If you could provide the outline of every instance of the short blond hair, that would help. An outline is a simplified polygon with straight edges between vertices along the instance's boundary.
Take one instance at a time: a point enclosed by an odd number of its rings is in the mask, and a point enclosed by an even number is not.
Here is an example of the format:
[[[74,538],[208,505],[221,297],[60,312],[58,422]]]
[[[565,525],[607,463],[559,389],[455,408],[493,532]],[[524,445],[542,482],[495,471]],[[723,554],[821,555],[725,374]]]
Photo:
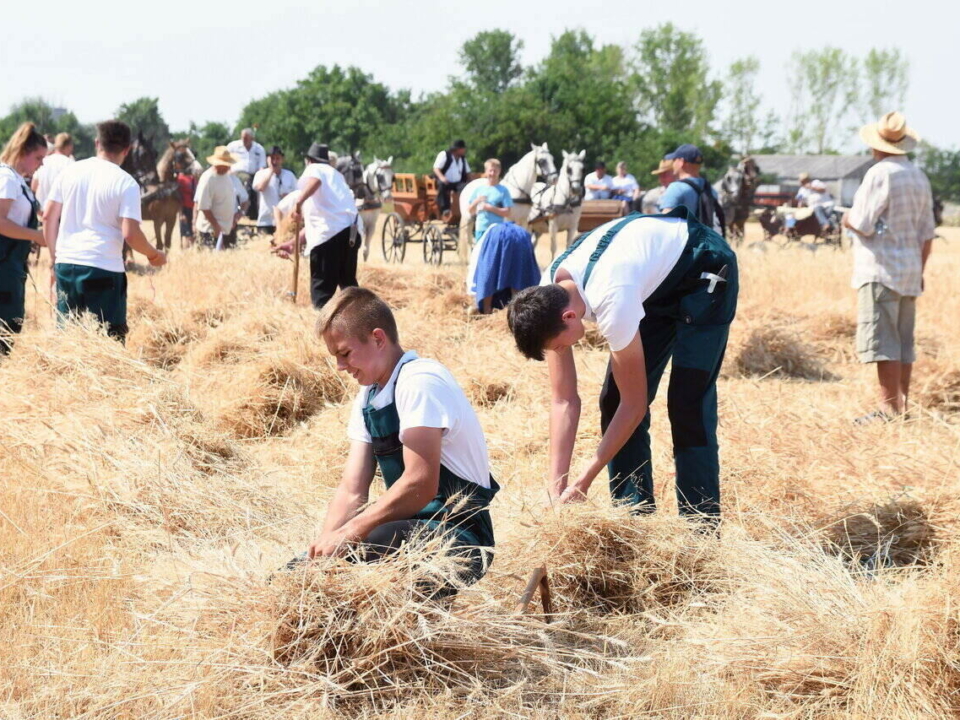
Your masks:
[[[333,329],[365,342],[371,333],[377,328],[381,329],[394,344],[399,344],[399,339],[396,321],[390,308],[382,299],[369,289],[357,287],[349,287],[344,289],[323,308],[316,324],[316,335],[321,338]]]
[[[484,163],[484,167],[492,166],[496,168],[500,171],[502,171],[502,164],[498,159],[494,158],[489,158]]]
[[[54,141],[55,150],[62,150],[67,147],[73,145],[73,140],[71,134],[62,131],[61,133],[57,134]]]

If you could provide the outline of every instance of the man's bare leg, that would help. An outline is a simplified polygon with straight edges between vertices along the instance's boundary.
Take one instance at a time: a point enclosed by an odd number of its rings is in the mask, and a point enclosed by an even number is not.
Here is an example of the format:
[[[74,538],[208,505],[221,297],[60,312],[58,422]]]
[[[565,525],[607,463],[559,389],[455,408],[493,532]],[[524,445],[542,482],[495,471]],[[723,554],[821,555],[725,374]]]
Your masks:
[[[901,363],[894,361],[880,361],[876,363],[880,390],[880,400],[883,411],[893,416],[900,415],[903,411],[901,396],[902,380]]]
[[[913,363],[901,363],[900,380],[900,390],[902,406],[903,411],[906,413],[912,372],[912,367]]]

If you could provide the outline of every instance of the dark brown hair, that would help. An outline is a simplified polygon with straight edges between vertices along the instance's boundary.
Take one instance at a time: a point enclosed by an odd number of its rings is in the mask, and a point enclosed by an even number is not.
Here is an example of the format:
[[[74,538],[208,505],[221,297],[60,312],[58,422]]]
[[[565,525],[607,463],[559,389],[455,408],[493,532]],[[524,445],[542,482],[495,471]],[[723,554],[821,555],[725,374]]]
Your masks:
[[[99,144],[101,149],[110,154],[116,154],[125,151],[130,147],[132,139],[132,135],[130,127],[124,122],[117,120],[109,120],[98,124],[97,127]]]

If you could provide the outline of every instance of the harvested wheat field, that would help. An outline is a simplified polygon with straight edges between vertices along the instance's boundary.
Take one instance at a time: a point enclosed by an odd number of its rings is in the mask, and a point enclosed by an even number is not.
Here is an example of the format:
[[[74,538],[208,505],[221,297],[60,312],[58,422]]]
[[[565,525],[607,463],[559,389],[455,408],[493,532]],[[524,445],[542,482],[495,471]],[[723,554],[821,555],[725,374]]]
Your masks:
[[[488,576],[448,604],[430,604],[415,594],[417,578],[452,570],[427,546],[379,566],[350,566],[339,560],[292,572],[275,571],[310,543],[344,460],[351,378],[339,377],[313,332],[305,278],[297,307],[284,298],[291,265],[269,256],[261,239],[234,253],[175,252],[162,272],[130,274],[130,335],[126,349],[83,324],[55,331],[49,305],[31,288],[27,326],[12,356],[0,363],[0,495],[0,718],[70,717],[388,718],[832,718],[924,718],[960,715],[960,324],[960,232],[946,230],[934,247],[918,321],[920,356],[908,420],[858,428],[850,420],[873,408],[873,375],[853,358],[855,294],[848,286],[850,253],[742,249],[742,297],[719,387],[725,520],[721,538],[701,535],[676,516],[669,431],[662,399],[653,405],[655,468],[660,514],[638,519],[612,506],[602,477],[585,506],[545,509],[547,369],[515,352],[503,316],[468,318],[460,265],[424,268],[415,245],[404,267],[387,267],[376,247],[360,278],[396,308],[403,344],[448,365],[478,409],[501,490],[492,507],[499,546]],[[606,359],[594,341],[579,351],[584,415],[578,452],[586,455],[598,434],[597,394]],[[556,616],[548,625],[536,611],[514,614],[528,576],[542,562],[549,568]]]

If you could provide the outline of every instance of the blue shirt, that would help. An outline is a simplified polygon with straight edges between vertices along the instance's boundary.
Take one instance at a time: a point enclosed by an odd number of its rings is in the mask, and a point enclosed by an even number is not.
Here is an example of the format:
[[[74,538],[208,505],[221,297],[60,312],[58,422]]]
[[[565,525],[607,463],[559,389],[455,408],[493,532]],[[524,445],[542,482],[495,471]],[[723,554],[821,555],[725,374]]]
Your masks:
[[[699,199],[698,193],[686,183],[678,180],[673,182],[665,189],[658,202],[657,207],[661,211],[678,207],[682,205],[686,206],[693,216],[698,219]],[[704,178],[690,178],[702,188],[706,182]],[[710,191],[716,199],[716,193],[711,187]]]
[[[508,208],[513,206],[513,202],[509,192],[505,187],[499,184],[492,186],[487,184],[479,186],[474,192],[470,200],[471,204],[480,197],[485,197],[487,203],[499,208]],[[505,218],[488,211],[482,211],[477,214],[475,233],[475,238],[479,239],[489,226],[505,222]]]

